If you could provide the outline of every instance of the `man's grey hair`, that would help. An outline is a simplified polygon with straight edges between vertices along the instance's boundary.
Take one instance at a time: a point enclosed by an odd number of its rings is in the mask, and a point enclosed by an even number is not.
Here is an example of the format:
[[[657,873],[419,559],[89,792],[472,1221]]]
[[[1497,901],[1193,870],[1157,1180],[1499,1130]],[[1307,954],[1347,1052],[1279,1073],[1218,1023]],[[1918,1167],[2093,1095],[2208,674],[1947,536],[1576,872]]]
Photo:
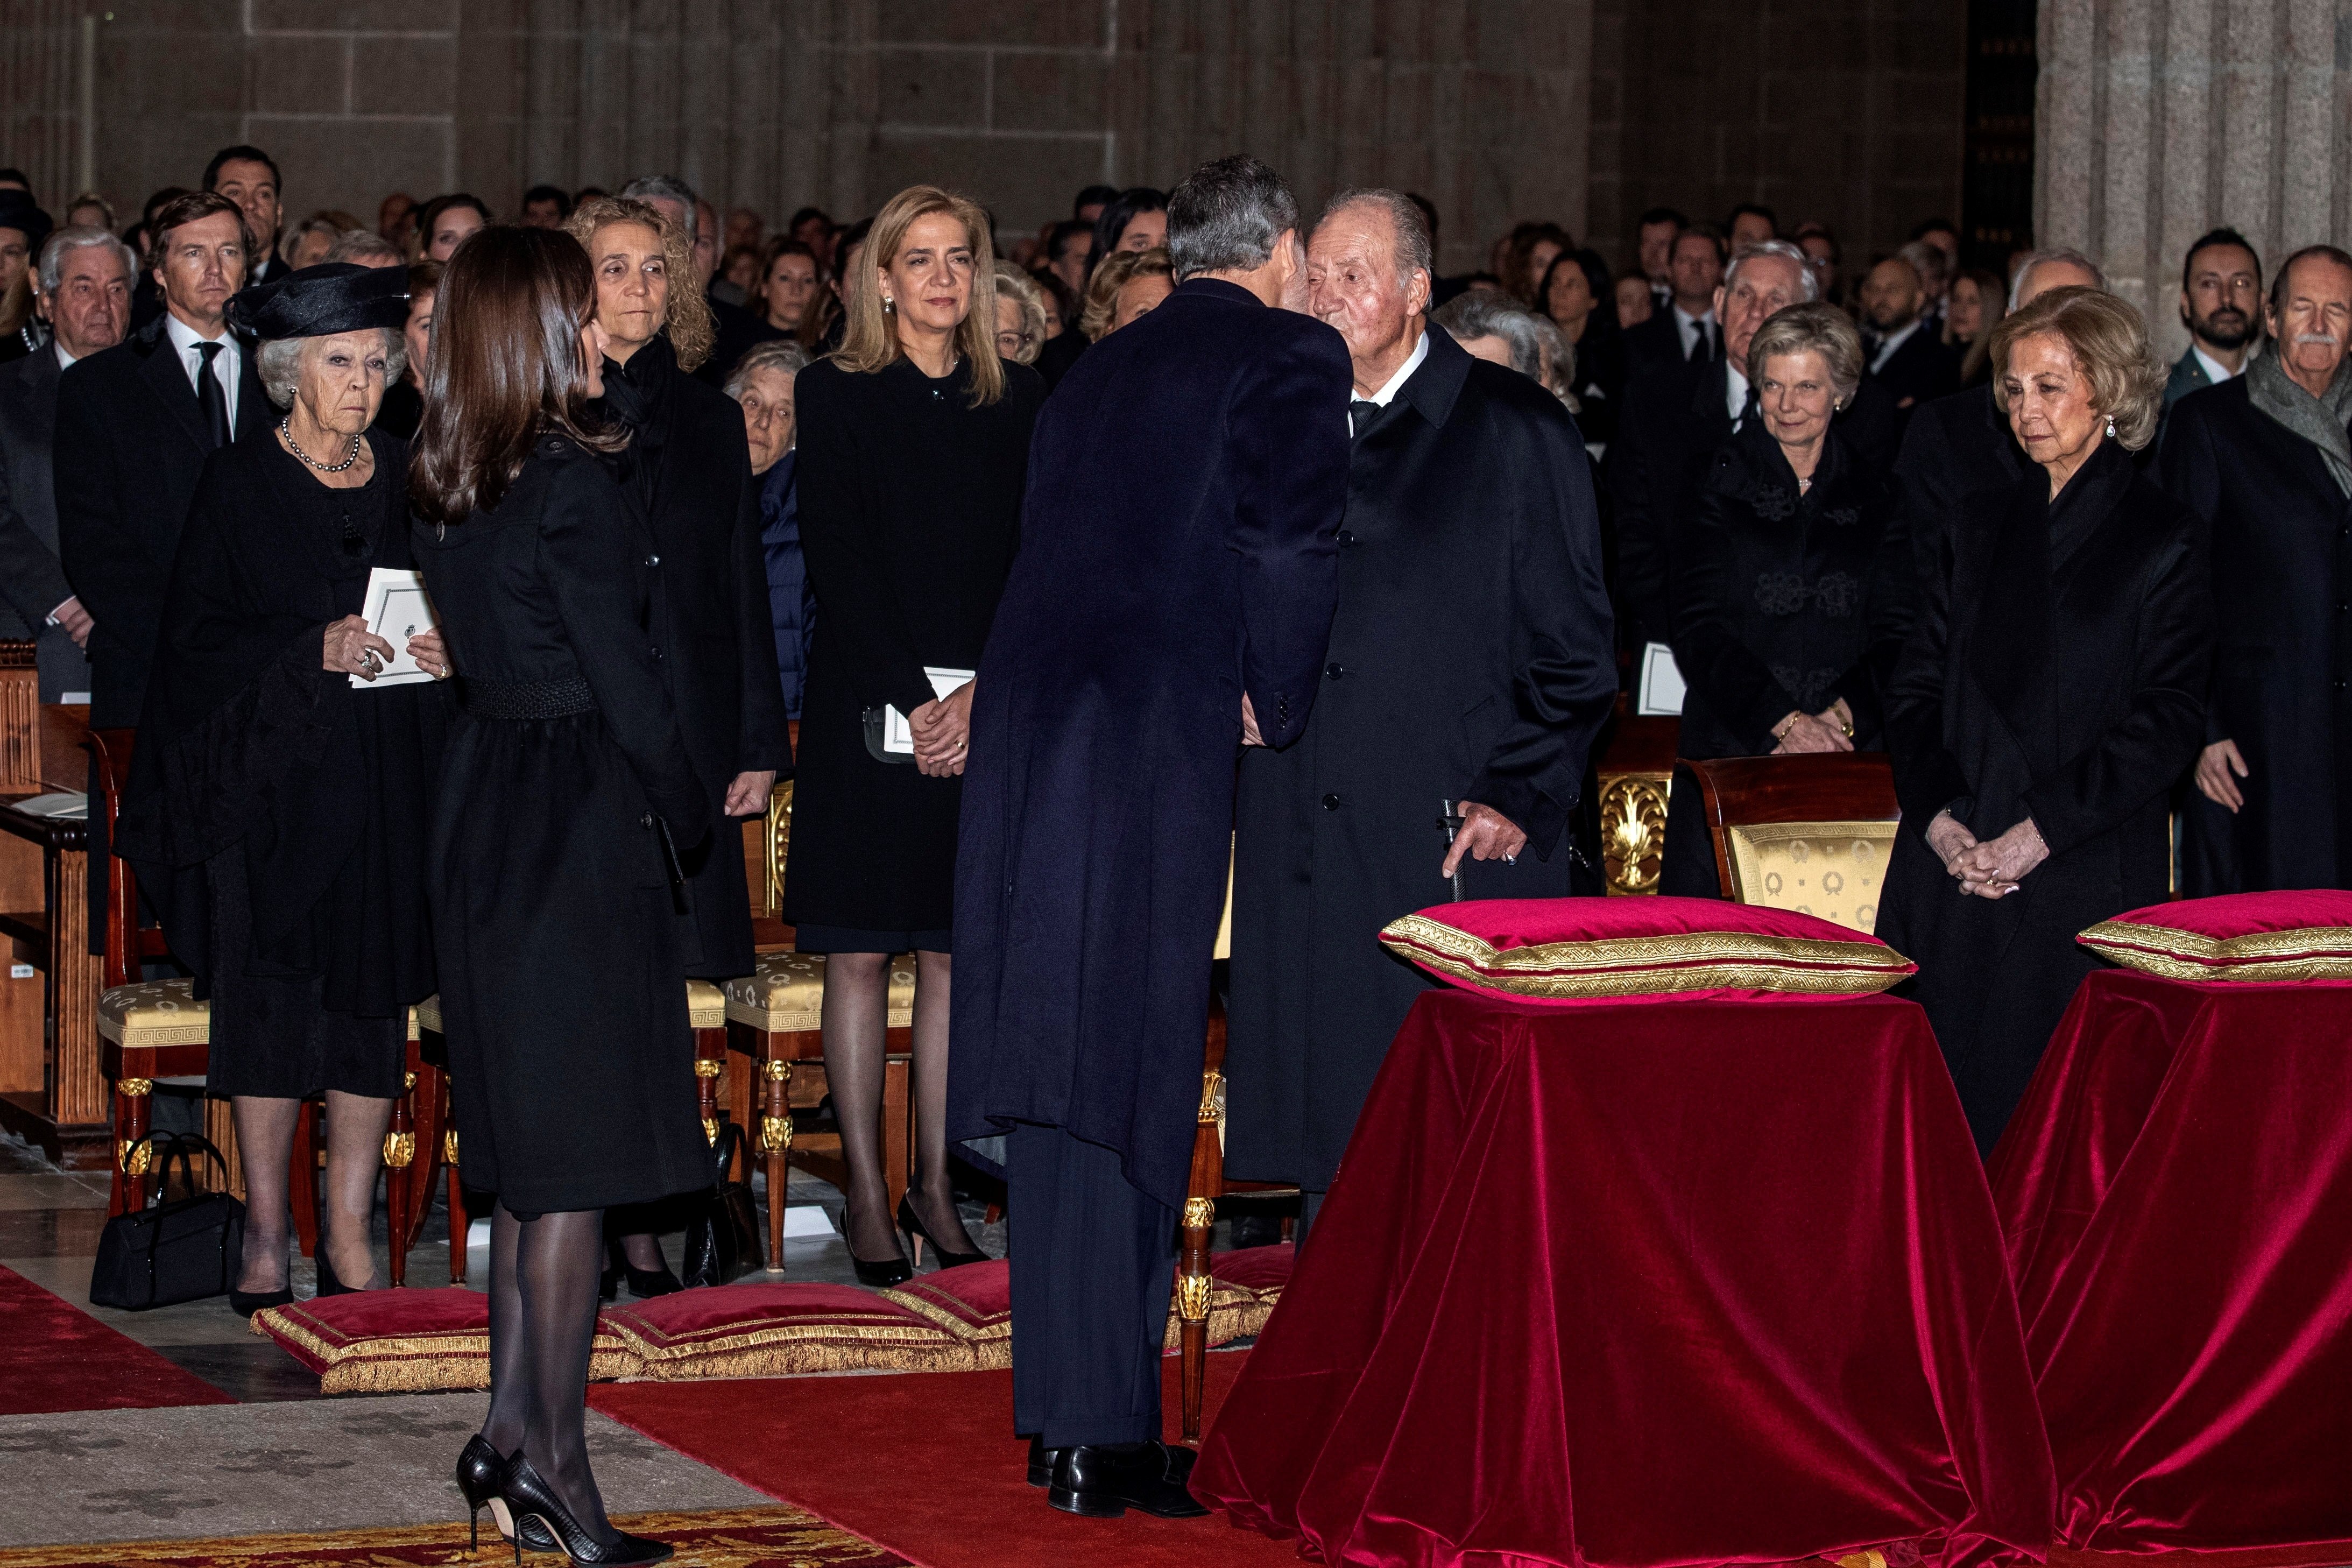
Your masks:
[[[2103,290],[2107,289],[2107,281],[2102,268],[2083,253],[2071,247],[2055,247],[2031,251],[2020,260],[2011,274],[2007,309],[2011,314],[2020,309],[2021,291],[2026,281],[2035,268],[2049,263],[2067,263],[2084,268],[2094,279],[2093,286]]]
[[[726,395],[740,401],[753,374],[763,370],[775,370],[794,377],[813,362],[808,351],[796,342],[789,340],[770,340],[758,344],[745,353],[726,378],[724,388]]]
[[[328,263],[344,263],[373,267],[405,266],[407,258],[400,248],[373,230],[357,229],[344,232],[330,248],[325,258]]]
[[[1453,299],[1433,314],[1432,321],[1460,344],[1488,337],[1498,338],[1508,346],[1513,368],[1552,391],[1573,412],[1581,411],[1570,390],[1574,380],[1575,348],[1553,322],[1530,311],[1498,291],[1472,289]]]
[[[1394,239],[1393,262],[1400,285],[1406,283],[1416,269],[1430,275],[1433,283],[1433,249],[1424,214],[1410,196],[1397,191],[1382,188],[1352,188],[1335,195],[1326,205],[1318,222],[1318,227],[1349,206],[1370,205],[1382,209],[1392,222]]]
[[[44,243],[37,264],[38,289],[44,296],[53,295],[59,287],[65,255],[72,251],[93,247],[107,247],[123,261],[127,277],[135,283],[139,274],[137,258],[131,248],[109,230],[92,226],[71,226],[56,230]]]
[[[1738,275],[1743,265],[1767,257],[1777,258],[1791,262],[1797,268],[1801,281],[1801,302],[1811,303],[1820,299],[1821,282],[1811,260],[1798,244],[1778,238],[1742,246],[1735,252],[1723,275],[1721,284],[1727,300],[1731,297]]]
[[[256,351],[255,365],[271,403],[282,410],[292,407],[306,345],[320,341],[316,336],[270,340],[261,342]],[[392,328],[377,328],[387,360],[385,386],[389,387],[400,380],[407,365],[404,333]]]
[[[695,242],[698,235],[698,209],[701,199],[695,189],[676,175],[660,174],[637,177],[624,186],[619,194],[625,199],[647,200],[660,198],[679,202],[684,209],[683,227],[689,246]]]
[[[1923,286],[1931,295],[1938,291],[1951,271],[1950,258],[1941,247],[1924,240],[1916,240],[1902,246],[1895,254],[1911,265],[1921,279]]]
[[[1268,263],[1283,233],[1297,228],[1297,203],[1280,175],[1271,166],[1245,154],[1234,154],[1203,164],[1192,172],[1169,196],[1167,242],[1174,279],[1180,283],[1197,274],[1223,271],[1252,271]]]

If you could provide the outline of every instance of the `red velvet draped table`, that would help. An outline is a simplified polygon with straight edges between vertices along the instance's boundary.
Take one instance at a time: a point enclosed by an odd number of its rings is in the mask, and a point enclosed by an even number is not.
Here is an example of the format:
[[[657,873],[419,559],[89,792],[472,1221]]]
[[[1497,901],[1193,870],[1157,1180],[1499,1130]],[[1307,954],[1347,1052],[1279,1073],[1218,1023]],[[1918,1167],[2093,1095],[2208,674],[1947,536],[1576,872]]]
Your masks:
[[[2059,1535],[2067,1545],[2117,1552],[2324,1542],[2352,1539],[2352,985],[2184,984],[2120,969],[2092,973],[2080,988],[1994,1158],[1995,1185],[2060,1481]]]
[[[1451,989],[1423,996],[1395,1041],[1290,1285],[1208,1436],[1192,1484],[1202,1500],[1330,1563],[1496,1568],[1775,1563],[1889,1544],[1952,1564],[2005,1564],[2042,1554],[2054,1506],[2051,1467],[1990,1195],[1948,1075],[1920,1009],[1886,997],[1608,1003],[1560,1009],[1511,1005]]]

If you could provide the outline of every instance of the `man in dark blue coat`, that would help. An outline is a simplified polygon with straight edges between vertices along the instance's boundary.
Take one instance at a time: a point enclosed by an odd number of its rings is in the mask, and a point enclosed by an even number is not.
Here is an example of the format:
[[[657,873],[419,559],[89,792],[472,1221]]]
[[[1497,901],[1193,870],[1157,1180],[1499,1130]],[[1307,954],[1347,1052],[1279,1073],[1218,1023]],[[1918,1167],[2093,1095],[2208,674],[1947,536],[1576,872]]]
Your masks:
[[[1107,1516],[1134,1505],[1170,1518],[1202,1513],[1184,1489],[1192,1452],[1160,1445],[1160,1357],[1201,1088],[1211,965],[1228,863],[1237,749],[1248,740],[1280,748],[1299,735],[1318,685],[1336,595],[1335,536],[1347,499],[1349,352],[1332,328],[1276,307],[1302,268],[1295,201],[1271,169],[1239,155],[1202,166],[1170,199],[1168,242],[1179,285],[1159,309],[1100,342],[1071,369],[1037,421],[1019,552],[977,675],[958,860],[949,1135],[961,1140],[1007,1132],[1016,1431],[1032,1436],[1031,1476],[1063,1510]]]

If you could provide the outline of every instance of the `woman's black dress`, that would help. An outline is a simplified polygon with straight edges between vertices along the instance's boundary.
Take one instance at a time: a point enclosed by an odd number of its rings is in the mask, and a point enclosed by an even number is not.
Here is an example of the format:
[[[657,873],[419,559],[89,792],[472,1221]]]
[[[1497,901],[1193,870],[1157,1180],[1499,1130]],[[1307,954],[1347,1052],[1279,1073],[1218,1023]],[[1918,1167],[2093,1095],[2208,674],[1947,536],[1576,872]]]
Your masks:
[[[925,667],[975,670],[1016,548],[1031,432],[1044,387],[1029,368],[1006,363],[1004,395],[986,407],[969,406],[967,366],[936,382],[903,358],[877,374],[850,373],[825,360],[797,379],[799,505],[803,554],[818,607],[806,680],[783,910],[803,952],[948,951],[961,779],[924,777],[911,760],[883,763],[867,752],[864,712],[889,705],[907,714],[935,697]]]
[[[2168,792],[2199,752],[2214,635],[2210,584],[2196,546],[2194,517],[2135,469],[2131,456],[2111,440],[2101,446],[2052,503],[2045,471],[2033,467],[2016,488],[1972,497],[1921,595],[1916,624],[1888,696],[1885,722],[1903,816],[1876,931],[1921,967],[1906,991],[1927,1008],[1980,1148],[1989,1152],[2021,1097],[2074,989],[2096,964],[2074,939],[2092,924],[2168,896]],[[2052,852],[2006,899],[1962,895],[1923,836],[1946,809],[1981,842],[2031,816]]]
[[[679,370],[669,338],[657,334],[623,364],[604,362],[603,411],[627,427],[632,438],[614,466],[651,530],[658,585],[655,610],[670,694],[694,770],[709,794],[714,821],[737,774],[747,772],[791,773],[790,734],[778,676],[762,550],[759,488],[751,472],[742,410],[731,398]],[[755,962],[744,858],[736,834],[721,830],[686,856],[694,929],[686,973],[716,980],[749,974]]]
[[[443,530],[418,523],[413,535],[452,656],[457,690],[428,868],[445,1029],[467,1176],[519,1215],[607,1207],[709,1185],[709,1149],[699,1124],[684,980],[691,926],[666,844],[691,852],[712,826],[709,793],[695,773],[664,679],[651,616],[650,537],[643,518],[599,459],[565,437],[545,437],[499,504]]]
[[[208,463],[182,539],[117,837],[117,850],[132,862],[173,948],[210,998],[209,1090],[215,1095],[304,1098],[327,1089],[385,1099],[401,1093],[406,1008],[436,989],[423,876],[446,694],[436,683],[364,688],[321,666],[325,626],[362,609],[371,567],[409,568],[404,445],[379,431],[369,434],[375,471],[362,489],[329,489],[267,432],[215,454]]]
[[[1857,460],[1834,429],[1826,436],[1811,488],[1801,493],[1795,473],[1760,416],[1716,450],[1696,480],[1682,520],[1671,580],[1675,660],[1686,684],[1677,755],[1696,760],[1770,754],[1774,726],[1793,710],[1818,715],[1843,697],[1853,716],[1858,750],[1881,747],[1881,696],[1900,650],[1901,623],[1880,611],[1902,588],[1908,557],[1887,479]],[[1671,792],[1662,891],[1687,896],[1720,897],[1720,885],[1695,780],[1685,771]]]

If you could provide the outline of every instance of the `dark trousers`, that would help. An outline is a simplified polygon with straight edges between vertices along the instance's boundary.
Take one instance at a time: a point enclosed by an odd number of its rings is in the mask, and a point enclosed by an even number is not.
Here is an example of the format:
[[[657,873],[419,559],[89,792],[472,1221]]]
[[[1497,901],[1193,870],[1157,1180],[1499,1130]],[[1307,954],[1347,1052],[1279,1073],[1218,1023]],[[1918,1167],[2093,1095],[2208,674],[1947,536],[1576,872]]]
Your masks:
[[[1176,1251],[1176,1212],[1126,1180],[1118,1152],[1078,1139],[1058,1127],[1021,1124],[1012,1131],[1006,1143],[1015,1428],[1020,1435],[1040,1434],[1049,1448],[1160,1439],[1161,1433],[1161,1363]]]

